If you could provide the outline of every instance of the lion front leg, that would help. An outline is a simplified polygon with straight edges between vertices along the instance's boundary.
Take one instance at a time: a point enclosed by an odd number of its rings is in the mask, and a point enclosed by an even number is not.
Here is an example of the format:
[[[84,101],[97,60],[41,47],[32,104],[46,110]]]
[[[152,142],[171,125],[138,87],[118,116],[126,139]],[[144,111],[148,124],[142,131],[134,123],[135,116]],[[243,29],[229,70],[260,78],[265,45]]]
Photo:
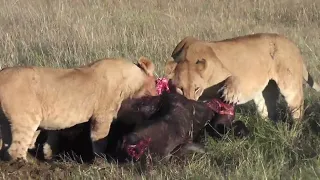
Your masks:
[[[27,152],[29,147],[30,147],[38,127],[40,123],[40,120],[35,120],[32,118],[27,116],[20,116],[20,117],[16,117],[12,118],[11,123],[11,129],[12,141],[10,146],[7,151],[8,153],[7,160],[22,160],[26,162],[27,162]],[[21,117],[22,117],[24,118],[24,122],[20,121]]]
[[[48,136],[46,141],[43,146],[43,152],[45,161],[46,160],[52,160],[53,156],[55,156],[57,153],[58,152],[59,134],[57,131],[48,131]]]
[[[218,91],[222,93],[222,97],[227,103],[234,104],[243,104],[249,101],[254,99],[257,94],[262,93],[262,92],[267,85],[269,81],[268,79],[264,80],[261,80],[255,83],[251,83],[251,85],[246,82],[250,80],[248,80],[234,76],[229,76],[225,82],[224,86]]]
[[[227,103],[234,104],[241,104],[240,100],[241,101],[243,101],[242,95],[243,97],[243,95],[240,89],[240,79],[234,76],[231,76],[226,79],[224,86],[218,91],[222,93],[222,97]]]
[[[96,155],[101,156],[103,156],[106,149],[107,143],[106,138],[109,133],[111,122],[112,124],[113,116],[110,114],[106,115],[99,115],[99,116],[94,118],[91,123],[91,137],[93,153]]]

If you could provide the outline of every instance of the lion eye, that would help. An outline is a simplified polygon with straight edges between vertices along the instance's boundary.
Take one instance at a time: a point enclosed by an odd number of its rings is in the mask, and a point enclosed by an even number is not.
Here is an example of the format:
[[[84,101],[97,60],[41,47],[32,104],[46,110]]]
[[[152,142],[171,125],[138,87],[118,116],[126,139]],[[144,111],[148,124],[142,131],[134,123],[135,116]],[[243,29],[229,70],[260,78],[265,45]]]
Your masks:
[[[196,87],[198,88],[195,88],[195,92],[198,92],[200,89],[200,87]]]

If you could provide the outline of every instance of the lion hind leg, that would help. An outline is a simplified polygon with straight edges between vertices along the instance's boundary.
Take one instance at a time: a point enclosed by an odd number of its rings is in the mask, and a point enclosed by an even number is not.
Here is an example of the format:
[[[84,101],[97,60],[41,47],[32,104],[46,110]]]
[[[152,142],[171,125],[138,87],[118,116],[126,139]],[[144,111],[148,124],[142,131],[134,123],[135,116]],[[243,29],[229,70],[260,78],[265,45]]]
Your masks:
[[[299,92],[298,92],[294,94],[285,95],[285,98],[289,107],[290,112],[291,110],[292,116],[293,118],[297,120],[301,120],[301,119],[303,115],[304,102],[303,101],[303,94]]]
[[[285,86],[285,84],[278,83],[280,91],[284,97],[286,101],[293,119],[297,120],[301,120],[302,118],[304,105],[303,94],[303,88],[302,83],[298,85],[294,86]]]

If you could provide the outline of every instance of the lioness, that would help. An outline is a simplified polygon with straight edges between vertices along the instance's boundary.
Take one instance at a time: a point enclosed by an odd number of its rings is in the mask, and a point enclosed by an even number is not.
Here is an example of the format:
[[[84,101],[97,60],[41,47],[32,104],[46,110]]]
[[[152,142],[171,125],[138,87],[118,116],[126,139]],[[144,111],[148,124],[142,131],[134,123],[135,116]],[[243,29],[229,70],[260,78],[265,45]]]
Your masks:
[[[0,70],[0,96],[1,108],[3,117],[0,121],[2,130],[1,132],[10,136],[3,137],[2,151],[8,159],[27,161],[26,155],[28,147],[32,147],[33,135],[37,136],[36,130],[40,129],[55,130],[67,128],[92,119],[91,128],[91,139],[94,152],[98,153],[102,153],[104,149],[97,146],[100,142],[100,140],[108,135],[111,122],[116,116],[122,101],[127,98],[136,97],[141,97],[145,95],[156,95],[155,80],[153,73],[155,68],[153,62],[142,56],[136,64],[124,59],[103,59],[78,68],[66,69],[57,69],[31,66],[27,67],[11,67]]]
[[[260,34],[247,35],[219,41],[205,41],[190,37],[184,38],[175,48],[172,54],[173,61],[168,61],[165,69],[165,73],[168,78],[172,78],[173,83],[175,84],[179,93],[192,100],[203,99],[209,99],[216,95],[220,92],[225,101],[232,103],[243,104],[251,100],[256,104],[259,114],[263,117],[269,116],[270,118],[275,116],[275,106],[266,104],[265,100],[270,100],[274,101],[278,97],[274,97],[265,99],[263,92],[270,80],[274,80],[279,88],[280,92],[285,98],[294,119],[301,119],[304,104],[303,91],[303,79],[316,91],[320,90],[319,84],[315,83],[306,68],[299,50],[296,45],[285,37],[281,35],[269,33],[258,33]],[[221,88],[213,87],[223,82]],[[275,96],[275,94],[270,95]]]

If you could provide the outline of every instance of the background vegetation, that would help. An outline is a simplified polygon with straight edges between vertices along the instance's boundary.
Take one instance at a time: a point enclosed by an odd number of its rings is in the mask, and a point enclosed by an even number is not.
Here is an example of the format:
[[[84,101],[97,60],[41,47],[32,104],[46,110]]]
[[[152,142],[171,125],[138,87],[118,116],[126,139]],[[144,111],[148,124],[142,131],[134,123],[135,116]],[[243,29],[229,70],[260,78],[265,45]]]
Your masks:
[[[157,66],[157,76],[162,76],[162,68],[177,43],[184,37],[189,35],[206,40],[217,40],[242,35],[261,32],[274,32],[283,34],[292,40],[299,46],[311,73],[316,80],[320,81],[319,71],[320,67],[319,57],[320,53],[320,1],[308,0],[213,0],[209,1],[197,0],[81,0],[1,0],[0,4],[0,63],[1,67],[16,65],[32,65],[56,67],[71,67],[81,65],[93,60],[108,57],[124,57],[135,61],[141,56],[150,57]],[[8,164],[1,164],[0,178],[6,179],[11,178],[24,179],[28,177],[34,179],[144,179],[318,179],[320,175],[320,160],[318,156],[320,150],[319,127],[318,123],[320,115],[319,95],[306,87],[306,104],[308,108],[302,125],[288,129],[288,125],[281,123],[275,124],[270,121],[264,121],[257,116],[252,103],[248,103],[246,108],[240,109],[237,114],[237,118],[244,121],[249,127],[251,134],[247,139],[235,139],[231,136],[226,136],[222,141],[216,141],[209,138],[206,142],[208,152],[204,155],[192,155],[189,160],[177,163],[161,164],[155,167],[154,175],[139,175],[136,165],[119,166],[115,164],[99,163],[90,166],[69,162],[41,163],[35,162],[34,167],[23,167],[19,170],[12,170]]]

